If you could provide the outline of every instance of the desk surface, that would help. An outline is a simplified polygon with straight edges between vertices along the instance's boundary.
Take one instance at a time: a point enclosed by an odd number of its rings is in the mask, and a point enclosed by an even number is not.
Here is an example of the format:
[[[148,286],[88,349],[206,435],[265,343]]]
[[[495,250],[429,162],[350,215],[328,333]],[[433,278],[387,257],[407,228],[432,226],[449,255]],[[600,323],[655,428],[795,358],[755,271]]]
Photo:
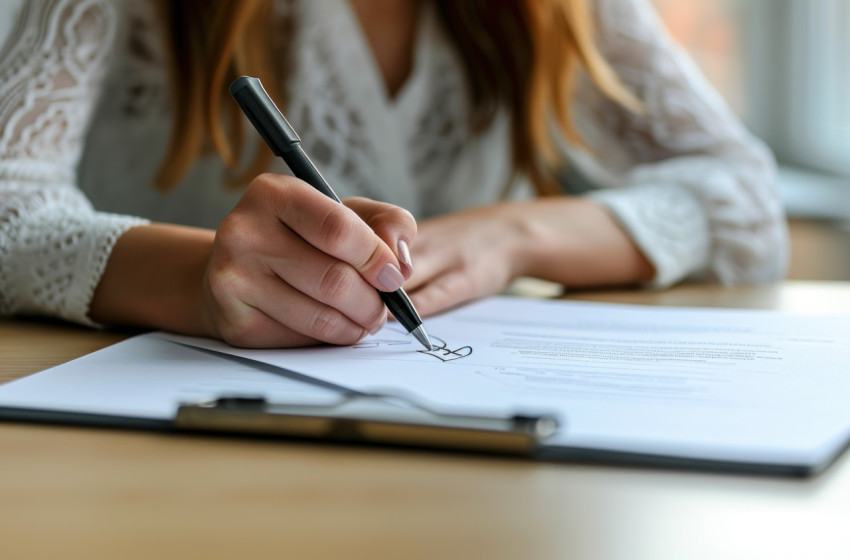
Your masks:
[[[585,559],[850,558],[850,459],[846,455],[817,479],[797,480],[574,464],[544,464],[506,459],[410,451],[18,424],[0,424],[0,558],[120,558],[223,557],[246,558],[270,555],[289,558],[578,558]],[[807,311],[850,311],[850,283],[791,283],[761,288],[681,287],[663,292],[592,292],[569,296],[577,299],[668,305],[749,307]],[[55,365],[123,339],[128,333],[94,332],[58,323],[0,321],[0,382]]]

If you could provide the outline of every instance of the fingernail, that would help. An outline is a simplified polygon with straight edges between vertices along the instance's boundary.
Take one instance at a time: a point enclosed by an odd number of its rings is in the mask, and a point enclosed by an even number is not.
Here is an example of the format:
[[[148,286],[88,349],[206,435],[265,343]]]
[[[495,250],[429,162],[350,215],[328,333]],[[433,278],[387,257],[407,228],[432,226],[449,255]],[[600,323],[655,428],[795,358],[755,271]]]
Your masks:
[[[398,249],[398,254],[405,278],[409,278],[413,270],[413,266],[408,243],[403,239],[398,241],[397,247]]]
[[[396,266],[391,263],[386,263],[379,273],[377,279],[386,292],[393,292],[400,289],[405,279]]]

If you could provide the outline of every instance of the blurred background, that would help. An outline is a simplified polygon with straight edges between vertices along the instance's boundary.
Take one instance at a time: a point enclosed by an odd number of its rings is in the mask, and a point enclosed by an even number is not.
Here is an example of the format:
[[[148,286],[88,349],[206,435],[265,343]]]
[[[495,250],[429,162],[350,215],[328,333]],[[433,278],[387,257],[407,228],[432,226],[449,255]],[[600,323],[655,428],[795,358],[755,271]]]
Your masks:
[[[779,184],[790,220],[792,236],[790,279],[850,280],[850,0],[653,0],[673,37],[687,50],[704,73],[753,132],[771,147],[780,165]]]

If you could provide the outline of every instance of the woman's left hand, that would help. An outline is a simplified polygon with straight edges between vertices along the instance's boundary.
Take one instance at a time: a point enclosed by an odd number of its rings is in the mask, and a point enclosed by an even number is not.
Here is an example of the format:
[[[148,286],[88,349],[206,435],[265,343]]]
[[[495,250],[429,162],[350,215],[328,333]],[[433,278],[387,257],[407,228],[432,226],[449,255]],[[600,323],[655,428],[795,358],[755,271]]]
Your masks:
[[[500,292],[514,279],[524,274],[528,255],[526,248],[529,235],[518,216],[519,204],[504,203],[447,215],[420,222],[417,240],[412,249],[413,274],[404,287],[418,311],[422,316],[432,314],[470,300]]]
[[[500,292],[519,276],[528,276],[556,282],[568,287],[627,286],[650,281],[655,275],[654,267],[607,210],[589,198],[561,196],[537,199],[523,202],[506,202],[452,214],[422,222],[413,250],[413,274],[404,286],[421,316],[429,315],[471,300]]]

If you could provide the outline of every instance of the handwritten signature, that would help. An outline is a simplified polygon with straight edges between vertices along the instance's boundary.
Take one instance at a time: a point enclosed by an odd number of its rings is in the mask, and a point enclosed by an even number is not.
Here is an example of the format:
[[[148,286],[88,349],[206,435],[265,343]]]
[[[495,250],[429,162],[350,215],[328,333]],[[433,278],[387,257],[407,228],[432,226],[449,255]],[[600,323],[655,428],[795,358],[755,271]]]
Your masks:
[[[472,347],[468,346],[459,347],[454,350],[447,348],[447,343],[438,337],[431,336],[433,350],[417,350],[418,353],[436,358],[443,362],[453,361],[471,355],[472,351]],[[393,346],[408,345],[412,344],[410,340],[385,339],[373,339],[361,341],[352,346],[356,349],[366,349]]]
[[[434,357],[444,362],[460,359],[471,355],[473,349],[469,346],[463,346],[453,350],[447,348],[446,342],[436,337],[431,336],[433,349],[429,350],[419,350],[416,352]]]

